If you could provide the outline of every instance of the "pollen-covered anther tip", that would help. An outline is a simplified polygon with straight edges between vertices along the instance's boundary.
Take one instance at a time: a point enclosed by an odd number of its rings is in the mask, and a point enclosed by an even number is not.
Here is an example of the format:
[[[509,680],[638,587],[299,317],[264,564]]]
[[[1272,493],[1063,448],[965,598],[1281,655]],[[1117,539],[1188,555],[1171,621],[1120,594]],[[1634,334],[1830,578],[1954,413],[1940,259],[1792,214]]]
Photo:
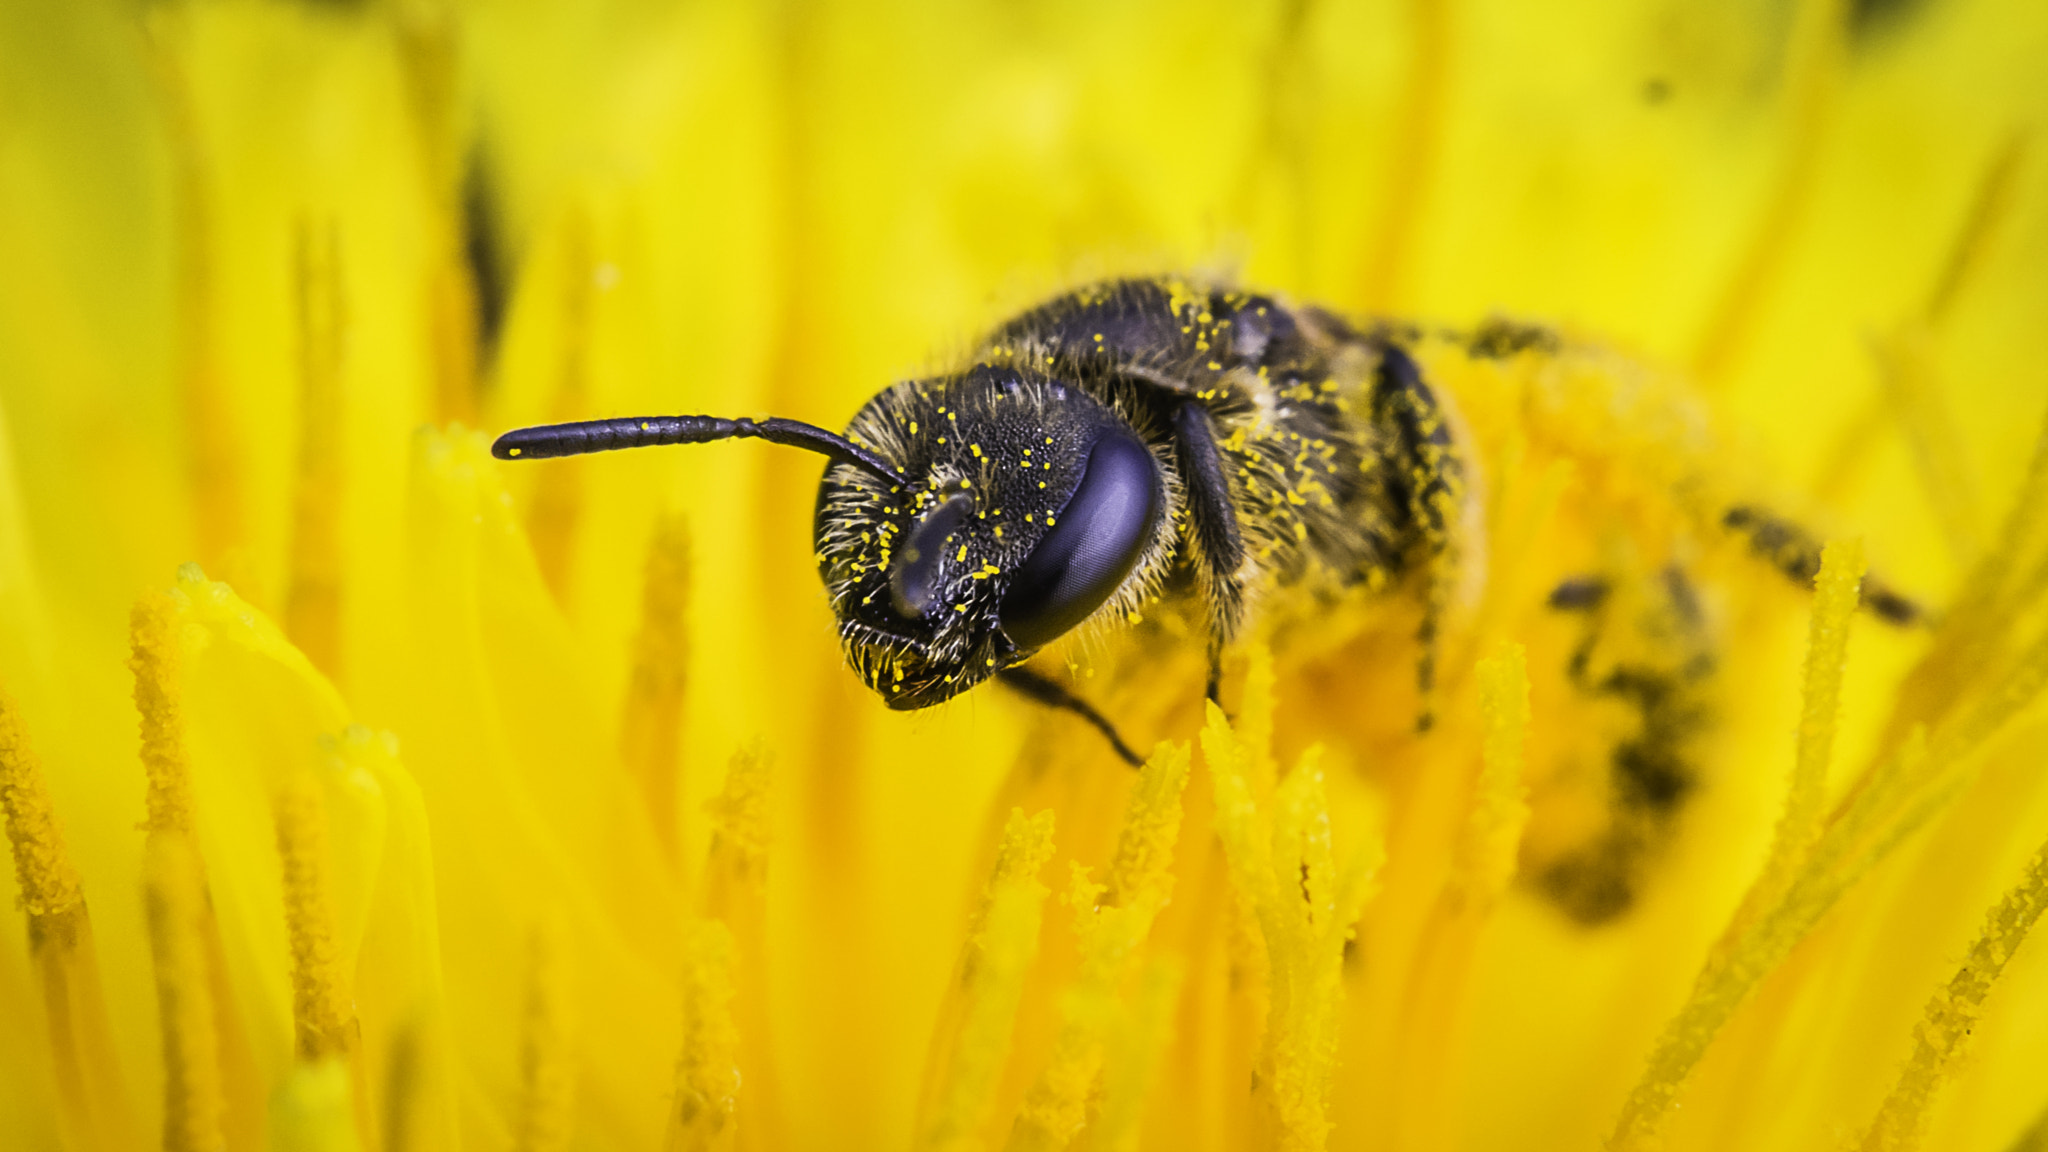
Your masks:
[[[287,783],[275,800],[276,841],[282,867],[286,925],[290,942],[294,1021],[299,1056],[308,1062],[346,1054],[354,1040],[355,1022],[338,958],[328,894],[326,815],[318,781],[306,773]]]
[[[715,920],[693,920],[685,929],[683,982],[684,1038],[676,1066],[667,1147],[707,1147],[735,1121],[742,1083],[739,1065],[740,1035],[733,1016],[735,943],[727,927]]]
[[[83,903],[80,881],[69,858],[37,757],[31,747],[14,701],[0,691],[0,810],[4,810],[5,827],[13,854],[16,875],[24,911],[33,919],[52,918]]]
[[[192,825],[189,760],[185,747],[180,678],[182,657],[178,635],[182,613],[177,595],[155,590],[144,595],[132,609],[130,668],[134,676],[133,697],[139,714],[141,738],[140,756],[147,778],[145,830],[189,830]]]

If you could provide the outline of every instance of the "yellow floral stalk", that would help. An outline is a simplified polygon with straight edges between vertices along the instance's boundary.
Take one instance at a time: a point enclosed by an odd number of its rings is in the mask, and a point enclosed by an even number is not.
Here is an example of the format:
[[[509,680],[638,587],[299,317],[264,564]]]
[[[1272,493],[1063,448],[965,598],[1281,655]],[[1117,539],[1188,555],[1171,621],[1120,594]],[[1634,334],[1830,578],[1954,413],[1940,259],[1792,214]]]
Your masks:
[[[2019,1152],[2048,1145],[2048,955],[2041,934],[2048,561],[2042,53],[2048,10],[2016,0],[1907,4],[1277,4],[491,4],[0,3],[0,794],[20,915],[1,946],[0,1149],[998,1148],[1124,1150],[1863,1147]],[[1461,583],[1446,601],[1431,734],[1415,734],[1416,594],[1267,596],[1208,713],[1199,623],[1166,608],[1045,658],[1153,759],[1131,773],[1085,728],[989,689],[915,717],[888,712],[845,671],[808,548],[817,463],[745,444],[510,468],[487,457],[489,435],[521,423],[633,412],[777,413],[838,427],[862,401],[1045,295],[1093,277],[1168,271],[1234,279],[1408,335],[1472,465]],[[1686,671],[1669,817],[1628,808],[1613,753],[1644,733],[1618,690],[1643,669]],[[1739,502],[1842,544],[1754,551],[1720,521]],[[1906,628],[1855,612],[1859,581],[1905,591],[1927,614]]]
[[[1018,1150],[1065,1148],[1085,1125],[1087,1102],[1094,1091],[1108,1035],[1138,1033],[1147,1023],[1140,1014],[1123,1010],[1118,993],[1132,979],[1132,961],[1171,894],[1170,866],[1182,816],[1180,797],[1188,779],[1189,759],[1186,747],[1162,745],[1141,770],[1104,884],[1094,884],[1085,868],[1076,863],[1066,899],[1073,911],[1080,958],[1078,979],[1065,993],[1058,1034],[1050,1058],[1025,1098],[1006,1146]],[[1156,986],[1163,977],[1154,974],[1147,986]]]
[[[1450,1075],[1470,1024],[1470,971],[1480,932],[1507,891],[1515,871],[1521,834],[1529,816],[1523,780],[1525,743],[1529,721],[1527,655],[1520,647],[1508,646],[1475,666],[1485,740],[1479,773],[1473,781],[1470,807],[1450,864],[1450,870],[1417,951],[1416,970],[1401,1026],[1404,1050],[1401,1122],[1408,1140],[1425,1147],[1454,1143],[1456,1119],[1447,1105]]]
[[[128,1102],[115,1065],[88,912],[78,875],[69,858],[36,755],[30,745],[16,704],[0,691],[0,808],[10,844],[55,1068],[67,1141],[79,1149],[118,1149],[134,1140]]]
[[[1011,1030],[1029,963],[1038,946],[1041,906],[1048,891],[1036,876],[1052,853],[1053,818],[1049,811],[1027,818],[1021,810],[1013,810],[999,846],[995,869],[969,925],[968,941],[960,958],[957,977],[961,989],[958,1021],[950,1036],[942,1033],[935,1046],[926,1114],[919,1123],[917,1147],[943,1152],[974,1146],[974,1132],[984,1123],[1009,1047]]]
[[[1230,861],[1233,883],[1256,915],[1265,948],[1269,1000],[1254,1088],[1276,1147],[1291,1151],[1324,1147],[1328,1132],[1327,1106],[1334,1064],[1340,988],[1338,969],[1346,942],[1367,900],[1383,848],[1375,841],[1348,848],[1341,870],[1335,859],[1321,767],[1313,750],[1274,785],[1264,808],[1253,792],[1258,766],[1272,761],[1262,738],[1271,732],[1273,702],[1268,684],[1255,681],[1244,703],[1245,719],[1240,733],[1212,702],[1201,742],[1215,784],[1217,832]]]

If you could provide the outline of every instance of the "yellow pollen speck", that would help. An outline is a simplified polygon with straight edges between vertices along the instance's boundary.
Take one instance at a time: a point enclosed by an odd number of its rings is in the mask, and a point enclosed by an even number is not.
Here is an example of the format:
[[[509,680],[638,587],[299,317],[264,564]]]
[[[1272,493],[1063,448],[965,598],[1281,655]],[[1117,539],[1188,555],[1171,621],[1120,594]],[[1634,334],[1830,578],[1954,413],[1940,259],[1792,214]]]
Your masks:
[[[956,562],[962,561],[966,558],[967,550],[967,546],[963,544],[958,550],[956,556]]]
[[[513,457],[517,457],[521,455],[524,449],[514,447],[509,450],[508,455]]]

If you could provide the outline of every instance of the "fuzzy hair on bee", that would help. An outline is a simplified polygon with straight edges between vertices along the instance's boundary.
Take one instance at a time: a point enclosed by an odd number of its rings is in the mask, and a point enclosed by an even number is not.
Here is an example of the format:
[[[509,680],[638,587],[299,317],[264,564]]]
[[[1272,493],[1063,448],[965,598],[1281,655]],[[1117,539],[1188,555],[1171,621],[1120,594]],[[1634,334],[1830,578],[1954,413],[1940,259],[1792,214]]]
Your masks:
[[[816,516],[817,559],[851,667],[894,709],[911,710],[942,702],[996,674],[1078,624],[1076,606],[1050,619],[1027,623],[1012,594],[1024,592],[1018,577],[1038,547],[1061,529],[1061,518],[1091,468],[1120,467],[1129,478],[1124,526],[1137,535],[1099,576],[1108,591],[1084,619],[1118,619],[1132,614],[1164,585],[1173,552],[1170,533],[1160,531],[1182,499],[1178,473],[1143,412],[1118,404],[1115,396],[1067,383],[1025,364],[980,364],[955,378],[900,383],[875,396],[849,425],[848,437],[922,480],[901,492],[860,468],[833,467],[821,485]],[[1068,532],[1086,534],[1090,528],[1074,510]],[[1006,601],[1011,624],[1002,626]]]

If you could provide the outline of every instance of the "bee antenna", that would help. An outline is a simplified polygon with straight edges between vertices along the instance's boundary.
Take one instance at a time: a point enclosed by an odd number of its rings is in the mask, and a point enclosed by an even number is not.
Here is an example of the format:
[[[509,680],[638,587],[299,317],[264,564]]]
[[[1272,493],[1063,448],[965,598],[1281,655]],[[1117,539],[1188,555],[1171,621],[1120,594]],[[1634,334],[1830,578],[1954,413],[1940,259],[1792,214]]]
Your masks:
[[[627,417],[527,427],[506,432],[492,444],[492,455],[500,459],[543,459],[636,447],[701,443],[740,438],[755,438],[812,451],[838,462],[867,470],[898,487],[909,487],[903,478],[873,453],[826,429],[800,421],[776,417],[757,421],[745,418],[731,419],[698,415]]]

